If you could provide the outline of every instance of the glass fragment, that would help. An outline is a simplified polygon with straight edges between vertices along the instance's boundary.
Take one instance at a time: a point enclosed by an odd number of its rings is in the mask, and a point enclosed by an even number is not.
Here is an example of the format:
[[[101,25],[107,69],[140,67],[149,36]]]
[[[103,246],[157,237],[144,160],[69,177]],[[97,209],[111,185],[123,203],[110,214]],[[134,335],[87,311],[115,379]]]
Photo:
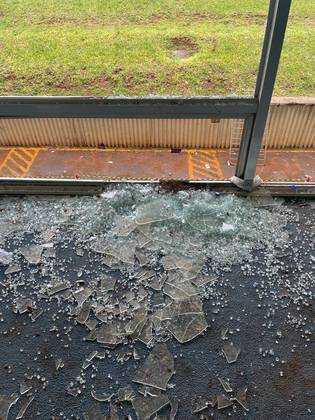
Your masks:
[[[33,245],[26,247],[22,247],[20,250],[21,253],[27,261],[31,264],[36,265],[40,263],[42,254],[44,247],[41,245]]]
[[[162,343],[163,344],[156,344],[155,346],[146,359],[144,363],[137,371],[133,380],[135,382],[154,387],[162,390],[166,390],[168,382],[174,373],[174,360],[172,355],[167,348],[166,344]]]
[[[223,352],[225,356],[227,361],[229,364],[232,363],[236,362],[240,353],[241,349],[237,346],[232,343],[226,343],[223,347]]]
[[[31,389],[32,389],[32,385],[27,383],[26,381],[25,381],[20,384],[20,388],[19,390],[21,395],[25,394],[27,392]]]
[[[13,253],[11,252],[5,251],[4,249],[0,248],[0,265],[9,265],[12,261],[13,257]]]
[[[11,407],[18,401],[19,397],[20,396],[16,393],[14,393],[10,395],[0,395],[0,419],[3,420],[7,420],[8,418],[9,412]]]
[[[103,402],[109,402],[111,400],[114,395],[113,393],[111,394],[102,394],[98,393],[93,390],[91,390],[91,395],[96,401]]]
[[[224,390],[224,391],[229,393],[233,391],[229,383],[230,382],[228,382],[223,379],[219,377],[218,379],[222,386]]]
[[[233,401],[229,398],[224,395],[218,395],[217,398],[217,406],[219,410],[226,408],[232,405],[233,403]]]
[[[13,265],[9,265],[9,267],[5,270],[4,274],[7,275],[16,273],[21,271],[21,267],[17,264],[11,264]]]
[[[93,290],[87,287],[83,287],[78,290],[74,292],[73,291],[73,295],[76,300],[79,307],[82,306],[85,301],[92,295],[93,291]]]
[[[170,403],[169,398],[165,395],[162,395],[154,397],[139,397],[132,400],[132,404],[135,411],[137,415],[138,420],[146,420],[162,409]]]
[[[16,420],[23,419],[26,412],[30,404],[31,404],[35,397],[34,396],[30,396],[24,403],[20,409],[16,417]]]
[[[243,390],[238,391],[236,396],[233,400],[238,402],[246,411],[249,411],[249,408],[247,402],[247,388],[241,389]]]

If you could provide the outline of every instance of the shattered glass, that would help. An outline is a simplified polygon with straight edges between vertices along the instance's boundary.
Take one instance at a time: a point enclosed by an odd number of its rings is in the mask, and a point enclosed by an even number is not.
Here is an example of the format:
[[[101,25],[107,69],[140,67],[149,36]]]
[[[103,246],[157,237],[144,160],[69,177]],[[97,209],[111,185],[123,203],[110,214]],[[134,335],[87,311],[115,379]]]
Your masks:
[[[100,283],[100,288],[105,291],[110,291],[114,289],[116,283],[116,279],[112,277],[107,275],[104,275],[99,279]]]
[[[32,402],[34,398],[34,396],[30,396],[24,403],[21,407],[16,417],[16,420],[23,419],[26,412],[29,406]]]
[[[165,307],[158,316],[162,323],[181,344],[189,341],[201,334],[206,330],[208,326],[204,314],[201,301],[195,297],[172,302]]]
[[[21,271],[21,267],[17,264],[11,264],[13,265],[9,265],[9,267],[5,270],[4,274],[7,275],[13,274]]]
[[[32,385],[27,383],[27,381],[26,383],[25,381],[20,384],[20,394],[22,395],[29,391],[31,388],[32,390]]]
[[[209,406],[209,402],[203,398],[199,396],[200,397],[195,397],[192,406],[192,414],[196,415],[207,409]]]
[[[117,391],[117,402],[131,401],[134,400],[136,395],[135,392],[129,384],[127,387],[121,388]]]
[[[0,419],[3,420],[7,420],[8,418],[9,412],[11,407],[18,401],[19,397],[20,396],[16,393],[14,393],[8,396],[6,395],[0,395]]]
[[[16,300],[14,307],[14,311],[20,314],[22,314],[30,310],[28,309],[31,308],[32,308],[33,304],[32,300],[29,298],[25,298],[21,297],[17,299]]]
[[[113,392],[112,394],[104,394],[96,393],[93,389],[91,392],[92,397],[97,401],[102,402],[109,402],[112,398],[114,396]]]
[[[217,406],[219,410],[226,408],[232,405],[233,403],[233,401],[229,398],[224,395],[218,395],[217,398]]]
[[[6,251],[5,250],[0,248],[0,265],[9,265],[11,262],[13,258],[13,253]]]
[[[232,363],[236,362],[240,353],[241,349],[237,346],[232,343],[226,343],[223,347],[223,352],[225,356],[227,361],[229,364]]]
[[[142,366],[138,369],[134,378],[134,382],[140,383],[146,385],[157,388],[162,390],[166,390],[167,385],[170,379],[175,372],[174,369],[174,360],[172,355],[167,348],[166,344],[162,343],[163,344],[157,344],[150,353]]]
[[[218,378],[225,392],[229,393],[233,391],[229,383],[230,382],[228,382],[221,378]]]
[[[249,411],[249,408],[247,402],[247,388],[241,389],[243,390],[238,391],[236,396],[233,400],[237,401],[246,411]]]
[[[32,245],[30,246],[21,248],[20,251],[21,253],[27,261],[31,264],[32,264],[36,265],[40,263],[42,254],[44,247],[41,245]]]
[[[157,415],[161,409],[169,404],[171,413],[166,418],[175,419],[179,402],[161,392],[172,387],[171,379],[175,372],[174,359],[165,342],[174,338],[180,343],[186,343],[205,333],[208,328],[204,307],[205,300],[212,299],[217,304],[210,313],[218,313],[220,304],[224,302],[224,293],[219,290],[221,280],[234,264],[243,264],[242,269],[253,275],[247,267],[256,251],[267,256],[266,265],[270,270],[274,269],[272,262],[287,251],[288,233],[284,228],[289,218],[271,200],[267,206],[232,196],[217,196],[209,191],[203,190],[167,194],[157,187],[132,186],[110,190],[110,200],[106,199],[106,195],[98,197],[69,197],[56,201],[48,199],[36,200],[32,198],[21,200],[18,209],[8,205],[9,220],[0,221],[1,248],[0,253],[0,265],[5,265],[4,294],[7,286],[12,286],[10,302],[16,313],[30,315],[18,318],[35,321],[42,314],[50,316],[54,323],[50,331],[60,336],[56,321],[64,315],[69,323],[67,327],[82,331],[87,349],[80,360],[80,371],[84,374],[96,375],[98,371],[97,363],[106,358],[121,365],[131,358],[136,373],[131,372],[135,389],[116,378],[111,378],[113,385],[89,389],[95,404],[85,410],[84,418],[105,419],[98,403],[106,402],[112,418],[119,418],[115,404],[131,402],[140,420]],[[246,390],[242,390],[233,398],[218,394],[213,401],[204,400],[195,408],[200,412],[218,403],[218,410],[231,406],[234,400],[247,411]],[[228,363],[237,362],[241,348],[226,341],[222,351]],[[30,270],[29,283],[32,293],[25,293],[20,276],[21,266]],[[26,393],[31,389],[24,385],[19,389],[26,399],[20,410],[22,418],[32,400]],[[6,418],[10,403],[8,397],[1,396],[0,401],[0,417]],[[75,383],[65,389],[75,398],[86,388]],[[225,393],[234,392],[228,380],[218,378]],[[68,364],[55,354],[53,359],[57,371]],[[14,237],[18,245],[12,253],[6,241]],[[222,330],[221,338],[227,340],[232,327]],[[35,235],[25,246],[25,233]],[[73,263],[75,270],[67,272],[68,263]],[[148,354],[143,362],[142,350],[145,346]],[[67,254],[73,247],[74,257]],[[91,269],[91,263],[96,263],[97,269]],[[54,374],[61,376],[66,369]],[[53,203],[55,211],[49,211]],[[41,282],[34,281],[39,275]]]
[[[135,411],[139,420],[146,420],[162,409],[170,403],[169,398],[165,395],[159,395],[161,396],[149,397],[139,397],[132,400],[132,404]]]
[[[84,420],[107,420],[106,416],[101,412],[101,407],[99,402],[94,401],[93,405],[92,403],[91,405],[85,413],[84,411]]]

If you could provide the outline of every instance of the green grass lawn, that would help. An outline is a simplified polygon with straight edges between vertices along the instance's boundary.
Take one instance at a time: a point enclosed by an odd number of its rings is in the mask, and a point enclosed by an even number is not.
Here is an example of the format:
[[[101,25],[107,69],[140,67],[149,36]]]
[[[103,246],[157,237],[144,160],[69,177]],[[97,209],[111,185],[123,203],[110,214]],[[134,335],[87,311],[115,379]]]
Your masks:
[[[268,0],[54,0],[0,0],[0,95],[146,95],[150,94],[191,95],[252,94],[254,87],[268,6]],[[275,91],[275,95],[315,95],[315,0],[293,0],[292,8]],[[178,58],[177,54],[184,54],[185,58]]]

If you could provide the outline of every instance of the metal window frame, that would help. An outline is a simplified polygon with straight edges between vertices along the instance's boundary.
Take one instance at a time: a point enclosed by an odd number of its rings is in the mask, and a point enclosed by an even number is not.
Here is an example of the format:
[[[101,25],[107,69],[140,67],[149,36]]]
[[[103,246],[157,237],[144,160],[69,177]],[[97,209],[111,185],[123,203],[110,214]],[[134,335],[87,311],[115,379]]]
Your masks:
[[[245,120],[236,172],[236,176],[244,182],[243,187],[250,190],[254,184],[256,166],[267,118],[281,53],[291,4],[291,0],[270,0],[267,22],[254,96],[236,97],[140,97],[60,97],[40,96],[36,97],[18,96],[0,96],[0,118],[137,118],[198,119],[202,118],[221,119],[239,118]]]

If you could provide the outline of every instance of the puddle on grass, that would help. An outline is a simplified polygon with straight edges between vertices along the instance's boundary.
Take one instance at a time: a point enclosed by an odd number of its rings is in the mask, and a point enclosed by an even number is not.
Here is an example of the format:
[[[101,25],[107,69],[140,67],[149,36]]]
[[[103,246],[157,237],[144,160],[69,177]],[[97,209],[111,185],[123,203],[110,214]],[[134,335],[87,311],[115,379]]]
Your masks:
[[[133,377],[133,382],[114,393],[104,391],[89,390],[96,404],[86,410],[85,418],[101,418],[98,403],[111,404],[111,413],[115,417],[115,404],[131,402],[140,420],[157,414],[163,407],[170,406],[170,418],[175,418],[178,406],[167,394],[171,379],[175,373],[174,359],[167,342],[173,339],[182,345],[207,333],[208,327],[203,307],[204,300],[221,298],[220,285],[225,274],[236,264],[241,264],[245,273],[253,275],[250,266],[256,250],[263,252],[267,268],[272,267],[272,275],[277,275],[279,250],[283,253],[288,249],[289,241],[286,225],[291,216],[289,211],[269,198],[266,203],[256,200],[254,204],[247,200],[231,196],[219,196],[207,191],[182,191],[170,193],[157,188],[141,186],[129,186],[110,190],[98,197],[30,198],[22,199],[7,198],[1,203],[7,217],[0,221],[0,229],[3,245],[9,244],[13,237],[16,249],[5,247],[0,250],[0,264],[7,265],[5,299],[11,299],[15,311],[22,316],[28,313],[33,322],[45,311],[45,301],[55,307],[59,317],[69,317],[73,327],[86,329],[85,341],[95,343],[96,350],[87,354],[82,366],[84,372],[109,355],[122,364],[129,360],[139,361]],[[62,252],[70,247],[79,259],[85,255],[98,266],[98,273],[92,273],[82,266],[78,267],[77,275],[70,279],[66,274],[69,261]],[[228,408],[235,400],[247,411],[246,390],[231,398],[220,394],[198,405],[196,411],[216,405],[218,409]],[[241,348],[229,342],[223,346],[224,356],[229,364],[237,361]],[[21,265],[41,275],[42,282],[36,281],[34,276],[27,279],[29,295],[25,295]],[[134,347],[130,352],[130,343],[142,342],[150,351],[143,362]],[[75,397],[85,390],[79,381],[69,384],[66,391]],[[226,379],[218,378],[224,391],[230,394],[234,389]],[[2,397],[2,413],[10,408],[10,399]],[[56,372],[64,367],[63,359],[56,359]],[[27,409],[32,400],[30,395],[21,410]],[[227,327],[221,337],[226,340],[229,332]]]

